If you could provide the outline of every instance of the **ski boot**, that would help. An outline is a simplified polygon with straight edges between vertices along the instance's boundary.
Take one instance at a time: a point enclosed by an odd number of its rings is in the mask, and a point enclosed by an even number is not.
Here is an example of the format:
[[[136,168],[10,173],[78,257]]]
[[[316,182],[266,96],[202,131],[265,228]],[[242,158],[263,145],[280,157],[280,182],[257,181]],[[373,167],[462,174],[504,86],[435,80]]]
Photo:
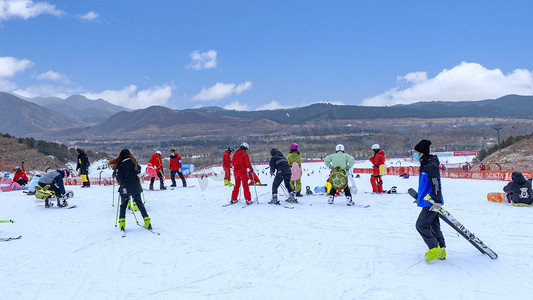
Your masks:
[[[246,205],[250,205],[254,202],[252,200],[246,200]]]
[[[160,185],[160,190],[166,190],[167,189],[164,185]]]
[[[347,196],[346,198],[347,206],[351,206],[355,204],[354,203],[351,196]]]
[[[57,199],[57,207],[60,208],[64,207],[65,205],[62,204],[61,201],[62,203],[62,199],[63,198],[59,197]],[[63,202],[67,202],[65,201],[63,200]]]
[[[51,207],[50,202],[49,204],[49,200],[47,197],[45,200],[45,208],[47,208]]]
[[[153,184],[150,184],[149,189],[150,190],[154,190]]]
[[[429,263],[430,262],[437,258],[441,257],[443,255],[442,250],[440,247],[440,246],[433,248],[428,250],[425,254],[425,261]]]
[[[334,202],[334,196],[333,195],[329,195],[328,198],[328,204],[333,204]]]
[[[178,186],[174,183],[170,185],[170,187],[174,187]]]
[[[270,204],[279,205],[280,203],[278,199],[277,194],[273,194],[272,197],[271,201],[268,202],[268,204]]]
[[[303,196],[299,190],[298,192],[296,192],[295,196],[298,197],[303,197]]]
[[[230,199],[230,204],[234,204],[238,202],[238,200],[236,200]]]
[[[442,252],[441,250],[441,255],[437,258],[441,260],[445,260],[446,258],[446,252],[445,248],[441,248]]]
[[[121,231],[125,231],[125,218],[120,218],[119,221],[119,227]]]
[[[150,219],[149,217],[145,217],[144,220],[144,227],[149,230],[153,229],[152,228],[151,224]]]

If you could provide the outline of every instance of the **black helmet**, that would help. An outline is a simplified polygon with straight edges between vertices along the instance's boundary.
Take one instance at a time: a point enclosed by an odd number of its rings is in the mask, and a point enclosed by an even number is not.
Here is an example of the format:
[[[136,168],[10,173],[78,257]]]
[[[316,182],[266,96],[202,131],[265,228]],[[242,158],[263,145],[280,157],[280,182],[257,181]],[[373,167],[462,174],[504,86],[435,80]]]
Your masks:
[[[228,147],[227,151],[232,152],[234,152],[234,149],[230,147]]]
[[[12,169],[15,171],[19,171],[21,168],[18,166],[16,166]]]

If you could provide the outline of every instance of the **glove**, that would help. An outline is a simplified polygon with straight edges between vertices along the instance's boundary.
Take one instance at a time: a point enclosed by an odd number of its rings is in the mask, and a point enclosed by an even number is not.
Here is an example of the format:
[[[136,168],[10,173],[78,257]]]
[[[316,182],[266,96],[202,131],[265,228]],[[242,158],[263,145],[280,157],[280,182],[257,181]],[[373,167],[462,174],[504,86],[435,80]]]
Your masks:
[[[442,205],[441,203],[434,203],[430,209],[428,210],[434,212],[439,212],[440,209]]]

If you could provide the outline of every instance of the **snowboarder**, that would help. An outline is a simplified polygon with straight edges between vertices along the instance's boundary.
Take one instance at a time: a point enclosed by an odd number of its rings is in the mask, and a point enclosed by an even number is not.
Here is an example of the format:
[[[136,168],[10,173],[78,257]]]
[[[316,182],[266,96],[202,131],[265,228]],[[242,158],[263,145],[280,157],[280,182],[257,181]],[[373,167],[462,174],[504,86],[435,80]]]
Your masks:
[[[248,184],[247,172],[254,172],[247,153],[249,149],[249,145],[245,142],[243,142],[238,150],[234,152],[233,159],[233,163],[235,184],[232,193],[230,203],[238,203],[238,197],[241,183],[243,187],[244,197],[246,201],[246,204],[252,204],[251,196]]]
[[[375,155],[368,158],[372,162],[373,166],[372,174],[370,180],[372,187],[373,193],[383,193],[383,183],[381,177],[380,166],[385,164],[385,152],[380,149],[380,144],[374,144],[371,148]]]
[[[227,186],[232,186],[231,179],[231,172],[232,164],[231,153],[235,151],[231,147],[227,147],[229,148],[224,152],[223,159],[223,169],[225,174],[224,179],[224,185]]]
[[[66,206],[61,203],[66,192],[64,186],[63,179],[68,177],[71,173],[66,169],[60,169],[56,170],[50,171],[43,175],[39,178],[38,185],[42,188],[49,185],[48,191],[53,191],[57,200],[57,206],[60,207]],[[49,209],[50,205],[48,199],[45,199],[45,207]]]
[[[348,180],[347,175],[349,169],[354,165],[355,161],[354,157],[344,152],[346,148],[341,144],[336,145],[336,153],[326,156],[324,160],[325,165],[330,169],[335,170],[331,173],[330,177],[335,175],[342,177],[342,175],[337,175],[335,169],[340,170],[344,172],[344,177],[346,184],[346,186],[338,189],[343,189],[346,197],[346,202],[349,207],[354,204],[348,184]],[[333,185],[330,191],[328,199],[328,204],[333,204],[335,195],[337,193],[337,189]]]
[[[512,174],[512,181],[507,184],[503,189],[504,192],[507,193],[507,197],[508,201],[514,205],[518,204],[527,205],[532,205],[533,201],[532,180],[526,180],[522,173],[518,171],[514,171]]]
[[[166,190],[166,188],[164,185],[164,176],[163,178],[164,171],[162,161],[162,155],[160,151],[156,151],[151,157],[149,161],[149,164],[151,164],[155,170],[158,177],[160,181],[160,190]],[[155,177],[151,177],[150,180],[150,184],[149,189],[152,190],[155,188],[153,186],[155,181]]]
[[[170,158],[170,162],[169,167],[171,178],[172,183],[171,187],[176,187],[175,174],[176,176],[176,172],[180,178],[182,182],[183,187],[187,187],[187,183],[184,177],[182,170],[182,159],[180,155],[175,152],[175,149],[171,149]]]
[[[302,155],[299,151],[298,148],[298,144],[294,143],[293,142],[290,146],[290,150],[288,155],[287,156],[288,163],[291,168],[292,168],[295,162],[298,166],[301,170],[301,161]],[[291,187],[294,189],[296,197],[304,197],[301,193],[301,176],[299,179],[290,181]]]
[[[82,188],[90,187],[90,183],[89,178],[88,176],[90,163],[87,154],[81,149],[79,148],[75,150],[78,154],[78,158],[77,163],[76,170],[79,170],[79,172],[82,182]]]
[[[24,171],[18,166],[17,166],[12,170],[15,172],[14,176],[13,181],[17,183],[21,186],[23,186],[27,184],[28,182],[28,178]]]
[[[416,229],[422,237],[429,249],[425,254],[425,261],[429,262],[437,258],[442,259],[446,258],[445,242],[444,237],[440,228],[439,211],[443,203],[439,163],[438,156],[430,154],[430,149],[431,141],[427,140],[421,140],[414,148],[413,156],[420,162],[419,182],[417,204],[422,209],[416,222]],[[428,195],[436,202],[433,206],[429,204],[423,199]]]
[[[270,150],[271,157],[269,164],[270,172],[271,176],[275,175],[272,186],[272,199],[268,204],[278,204],[280,203],[278,199],[277,192],[279,186],[283,181],[289,193],[289,198],[285,201],[294,203],[298,202],[295,197],[295,193],[290,183],[291,175],[292,174],[287,159],[283,155],[276,147]]]
[[[17,182],[13,182],[10,178],[10,174],[9,172],[5,172],[2,179],[0,181],[0,190],[3,192],[8,192],[14,190],[19,190],[22,188],[21,187]]]
[[[152,228],[151,222],[141,198],[142,187],[140,182],[139,175],[141,172],[141,168],[138,164],[135,158],[128,149],[122,149],[118,157],[110,161],[108,165],[114,169],[114,178],[115,176],[119,185],[118,190],[120,194],[121,200],[119,215],[119,226],[121,231],[125,231],[125,219],[126,211],[129,201],[129,197],[131,196],[142,216],[144,221],[144,227],[151,230]]]

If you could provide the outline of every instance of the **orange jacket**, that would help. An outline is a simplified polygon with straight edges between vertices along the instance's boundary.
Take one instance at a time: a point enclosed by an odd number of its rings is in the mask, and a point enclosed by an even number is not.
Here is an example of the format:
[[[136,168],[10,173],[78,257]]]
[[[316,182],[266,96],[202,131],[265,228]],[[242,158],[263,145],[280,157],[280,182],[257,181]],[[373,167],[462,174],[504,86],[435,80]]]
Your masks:
[[[375,176],[379,176],[379,166],[385,163],[385,153],[383,150],[379,150],[374,156],[369,158],[370,160],[373,164],[373,170],[372,175]]]

